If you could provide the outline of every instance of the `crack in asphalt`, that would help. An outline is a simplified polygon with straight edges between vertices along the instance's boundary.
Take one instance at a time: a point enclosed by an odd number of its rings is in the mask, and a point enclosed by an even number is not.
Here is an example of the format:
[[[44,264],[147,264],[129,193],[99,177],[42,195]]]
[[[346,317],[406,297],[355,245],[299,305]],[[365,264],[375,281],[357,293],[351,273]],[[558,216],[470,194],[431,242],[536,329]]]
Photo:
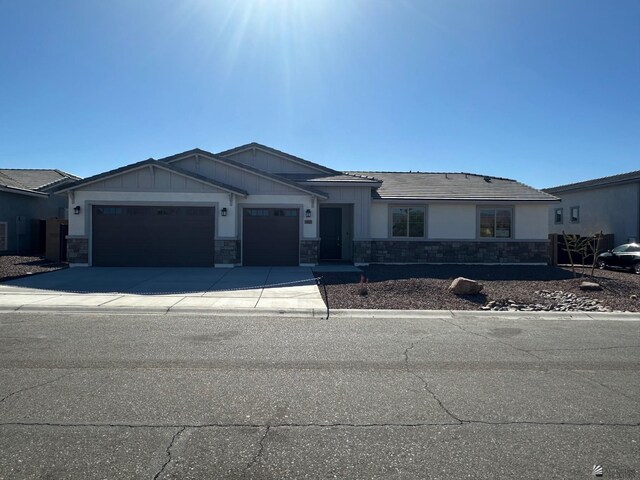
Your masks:
[[[271,425],[266,425],[265,431],[260,440],[258,445],[258,449],[257,453],[253,456],[252,460],[247,465],[245,468],[244,474],[245,478],[248,474],[250,469],[258,462],[262,455],[264,448],[264,442],[271,428]]]
[[[165,469],[172,460],[171,450],[175,442],[180,435],[184,432],[187,427],[182,426],[173,436],[166,450],[166,454],[167,458],[165,462],[162,466],[160,470],[154,475],[153,480],[157,480],[162,473],[163,473]]]
[[[454,419],[457,423],[462,423],[462,420],[452,413],[443,403],[436,395],[434,391],[430,389],[427,380],[415,372],[411,370],[409,359],[409,350],[413,349],[417,343],[425,339],[421,339],[415,342],[414,342],[408,347],[404,350],[405,365],[407,372],[413,376],[418,379],[423,383],[423,387],[431,396],[438,404],[443,411],[450,417]]]
[[[556,422],[550,421],[532,421],[526,420],[502,421],[469,420],[463,419],[459,421],[434,423],[427,422],[409,423],[371,423],[355,424],[345,423],[271,424],[188,424],[184,425],[138,424],[61,423],[25,422],[8,422],[0,423],[0,426],[24,426],[74,428],[126,428],[135,429],[139,428],[160,429],[181,429],[179,433],[187,429],[226,428],[247,428],[264,429],[291,428],[382,428],[390,427],[407,428],[474,425],[473,424],[502,426],[511,425],[571,426],[618,427],[640,427],[640,422],[636,423],[569,422],[561,421]],[[264,435],[262,441],[263,442],[266,435]]]
[[[9,398],[20,393],[37,388],[53,383],[67,376],[71,375],[76,372],[68,372],[55,378],[38,384],[23,388],[11,393],[0,399],[0,403],[2,403]]]

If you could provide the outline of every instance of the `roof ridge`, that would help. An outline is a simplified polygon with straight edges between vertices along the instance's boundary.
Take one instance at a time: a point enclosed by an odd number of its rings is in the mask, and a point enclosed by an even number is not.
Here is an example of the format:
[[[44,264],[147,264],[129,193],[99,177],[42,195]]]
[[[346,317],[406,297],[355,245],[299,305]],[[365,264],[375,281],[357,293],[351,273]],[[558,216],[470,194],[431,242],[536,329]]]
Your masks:
[[[408,174],[415,175],[413,174],[436,175],[461,175],[495,179],[514,182],[519,182],[516,180],[504,177],[499,177],[494,175],[490,175],[466,172],[448,172],[442,171],[438,172],[432,171],[367,171],[346,171],[343,173],[350,174],[354,174],[358,175],[370,173],[377,174],[375,173],[384,174]]]

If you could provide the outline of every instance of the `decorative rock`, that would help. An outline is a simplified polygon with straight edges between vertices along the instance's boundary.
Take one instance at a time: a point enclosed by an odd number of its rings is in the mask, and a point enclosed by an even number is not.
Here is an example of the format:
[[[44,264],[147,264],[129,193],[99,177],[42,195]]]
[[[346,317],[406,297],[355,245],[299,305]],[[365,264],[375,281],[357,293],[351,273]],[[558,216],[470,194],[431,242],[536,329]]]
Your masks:
[[[592,282],[584,281],[580,284],[580,288],[581,290],[590,291],[597,291],[602,290],[602,288],[598,283]]]
[[[451,284],[449,288],[454,294],[459,295],[471,295],[478,294],[483,288],[482,284],[474,280],[469,279],[462,277],[457,277]]]
[[[637,300],[638,296],[637,298],[637,295],[633,294],[631,296],[630,294],[630,299],[635,300]]]

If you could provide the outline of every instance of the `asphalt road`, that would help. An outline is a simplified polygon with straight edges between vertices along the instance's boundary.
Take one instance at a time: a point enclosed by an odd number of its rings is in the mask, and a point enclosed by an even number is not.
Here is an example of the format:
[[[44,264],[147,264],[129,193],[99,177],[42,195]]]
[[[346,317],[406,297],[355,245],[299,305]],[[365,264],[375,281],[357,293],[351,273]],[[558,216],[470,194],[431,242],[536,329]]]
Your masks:
[[[593,464],[603,465],[605,478],[640,478],[640,322],[472,318],[418,319],[343,319],[223,318],[171,315],[105,315],[0,313],[0,479],[29,478],[121,479],[217,478],[364,478],[450,479],[463,478],[592,478]]]

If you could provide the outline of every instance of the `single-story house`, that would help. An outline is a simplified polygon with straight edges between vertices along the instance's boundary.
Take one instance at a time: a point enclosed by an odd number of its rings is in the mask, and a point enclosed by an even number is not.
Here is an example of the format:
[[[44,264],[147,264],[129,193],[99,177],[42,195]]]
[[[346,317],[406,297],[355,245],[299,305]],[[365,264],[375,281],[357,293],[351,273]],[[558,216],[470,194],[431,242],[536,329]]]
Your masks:
[[[57,169],[0,169],[0,254],[44,252],[44,228],[41,223],[50,218],[65,218],[68,199],[63,195],[56,195],[52,193],[55,189],[78,180],[80,178]]]
[[[507,263],[545,264],[548,259],[548,237],[547,210],[557,198],[512,180],[464,173],[340,172],[255,142],[215,154],[197,148],[159,160],[149,159],[87,178],[60,190],[69,196],[68,259],[72,265],[122,266],[174,266],[313,265],[323,261],[342,261],[358,263]]]
[[[548,193],[560,198],[561,202],[550,207],[548,214],[549,233],[560,234],[564,231],[568,234],[574,234],[582,236],[591,236],[602,231],[605,234],[613,234],[613,245],[636,242],[640,240],[640,170],[627,173],[544,189]]]

